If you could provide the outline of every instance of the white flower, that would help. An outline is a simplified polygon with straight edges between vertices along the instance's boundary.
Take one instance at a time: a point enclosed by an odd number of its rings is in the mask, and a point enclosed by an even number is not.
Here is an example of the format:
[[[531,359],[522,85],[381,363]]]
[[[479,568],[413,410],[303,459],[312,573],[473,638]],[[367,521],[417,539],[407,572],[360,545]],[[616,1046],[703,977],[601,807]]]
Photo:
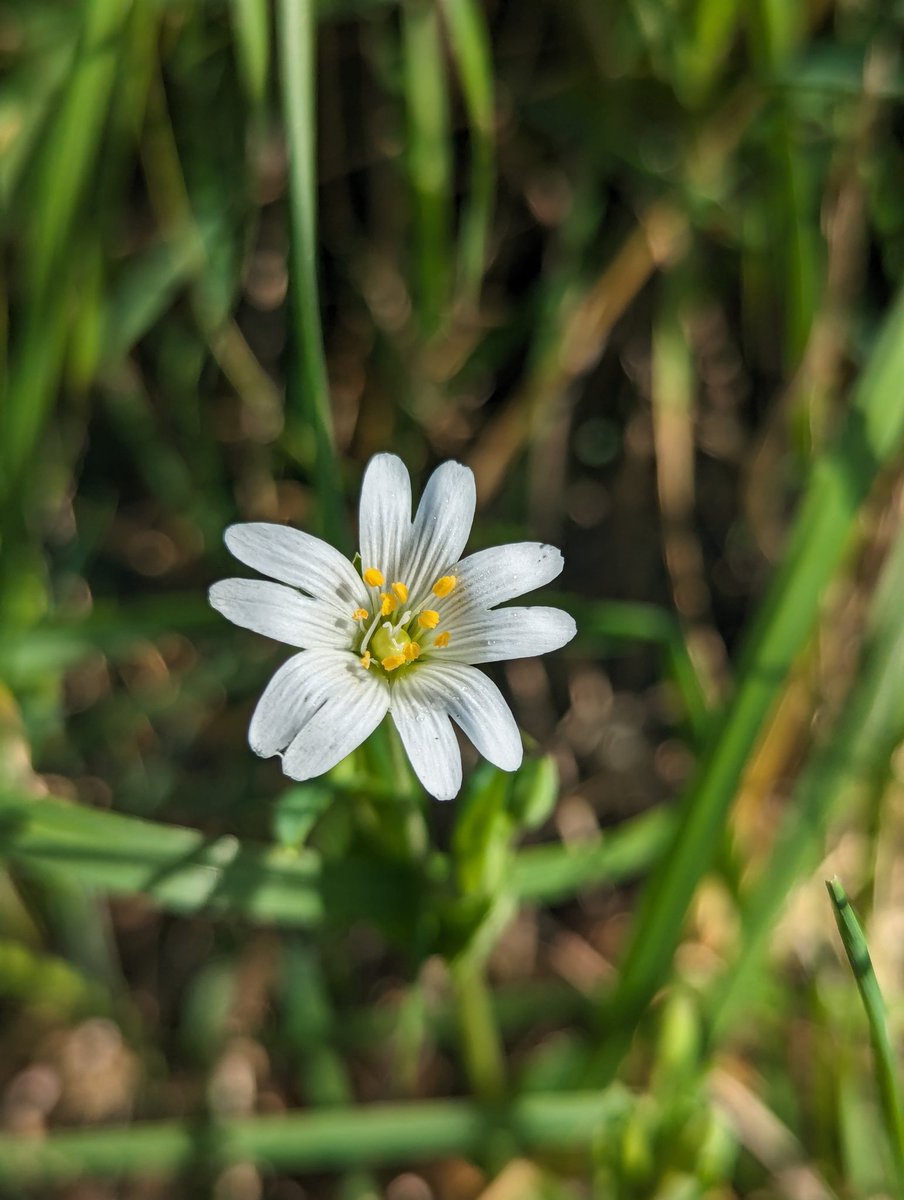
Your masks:
[[[363,742],[389,711],[417,776],[427,791],[440,800],[455,797],[461,785],[461,759],[451,717],[486,758],[507,772],[518,769],[522,759],[521,739],[514,719],[498,688],[472,664],[543,654],[567,643],[577,631],[572,617],[555,607],[493,607],[553,580],[562,570],[562,556],[556,548],[536,542],[505,545],[460,558],[470,532],[476,497],[473,473],[461,464],[446,461],[430,478],[413,521],[409,474],[399,457],[380,453],[369,462],[362,485],[359,523],[361,572],[335,548],[302,531],[267,523],[238,524],[226,530],[225,541],[234,557],[277,582],[228,578],[210,589],[210,603],[236,624],[302,649],[275,673],[260,699],[249,727],[249,744],[259,756],[281,755],[285,774],[302,781],[328,771]]]

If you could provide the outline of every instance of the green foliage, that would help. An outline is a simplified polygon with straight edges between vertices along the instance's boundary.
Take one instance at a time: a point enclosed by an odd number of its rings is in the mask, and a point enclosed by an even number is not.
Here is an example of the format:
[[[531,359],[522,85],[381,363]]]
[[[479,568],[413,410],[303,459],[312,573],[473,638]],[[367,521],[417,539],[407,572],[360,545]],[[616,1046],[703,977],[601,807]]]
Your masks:
[[[904,1187],[899,1046],[903,1006],[894,932],[900,928],[904,540],[898,474],[904,442],[904,229],[900,200],[901,13],[892,6],[702,0],[481,4],[476,0],[36,0],[13,0],[0,18],[0,207],[5,217],[0,313],[0,1039],[0,1188],[48,1197],[70,1181],[156,1174],[168,1196],[228,1195],[236,1166],[327,1197],[391,1195],[392,1172],[422,1172],[436,1196],[780,1197],[791,1189],[860,1198]],[[542,597],[573,612],[580,635],[562,655],[498,670],[525,733],[525,763],[514,776],[471,761],[462,793],[449,807],[427,803],[388,728],[323,779],[294,786],[246,747],[247,715],[277,661],[270,644],[225,625],[205,604],[205,587],[231,569],[221,533],[234,520],[286,521],[322,534],[351,555],[355,485],[370,454],[393,448],[421,478],[435,460],[457,456],[474,468],[480,500],[474,543],[545,539],[565,549],[563,592]],[[829,927],[833,907],[858,989],[839,966]],[[841,883],[820,884],[837,869],[863,915],[873,955]],[[883,1125],[891,1156],[867,1152]]]

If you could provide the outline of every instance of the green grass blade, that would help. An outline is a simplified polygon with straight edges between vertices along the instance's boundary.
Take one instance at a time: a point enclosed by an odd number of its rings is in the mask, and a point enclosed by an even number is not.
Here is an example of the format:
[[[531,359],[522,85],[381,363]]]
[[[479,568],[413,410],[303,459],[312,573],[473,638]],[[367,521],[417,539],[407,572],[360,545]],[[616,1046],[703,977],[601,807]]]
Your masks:
[[[331,403],[319,303],[317,256],[316,93],[316,5],[313,0],[278,0],[277,21],[283,111],[288,145],[294,347],[297,358],[297,382],[303,412],[314,434],[314,472],[320,504],[323,534],[334,544],[343,546],[346,540],[340,479],[336,458]]]
[[[143,894],[170,912],[233,916],[287,927],[317,929],[329,918],[341,923],[370,917],[401,938],[415,937],[423,884],[413,870],[395,863],[353,857],[325,864],[313,850],[290,850],[240,842],[234,836],[210,837],[198,831],[87,808],[53,799],[0,792],[0,859],[20,868],[64,872],[67,880],[115,894]]]
[[[468,118],[470,135],[470,184],[461,221],[459,242],[458,285],[460,302],[469,307],[477,307],[486,262],[495,188],[495,98],[490,41],[483,9],[473,0],[443,0],[442,9],[459,78]]]
[[[740,955],[712,996],[709,1007],[713,1040],[717,1042],[743,1010],[755,974],[760,968],[770,932],[794,884],[804,871],[815,867],[824,853],[823,832],[853,783],[862,780],[869,782],[885,771],[904,730],[904,696],[900,684],[904,658],[904,619],[898,599],[904,590],[904,536],[900,536],[883,574],[871,615],[871,629],[852,695],[837,727],[813,755],[799,778],[766,868],[742,894],[740,903],[743,926]]]
[[[53,276],[95,164],[102,131],[109,112],[109,102],[118,64],[118,40],[131,8],[131,0],[89,0],[85,5],[81,40],[64,96],[58,108],[52,129],[46,137],[37,181],[29,266],[34,296],[42,296],[53,281]]]
[[[271,52],[270,41],[269,8],[266,0],[231,0],[238,58],[244,84],[252,103],[259,107],[266,97]]]
[[[625,1112],[629,1102],[621,1088],[613,1088],[603,1092],[541,1094],[521,1098],[506,1108],[493,1109],[465,1100],[428,1101],[252,1117],[207,1125],[197,1123],[159,1122],[125,1128],[59,1132],[34,1139],[8,1134],[0,1135],[0,1185],[48,1185],[86,1176],[100,1177],[133,1173],[167,1175],[201,1165],[224,1165],[238,1161],[252,1161],[273,1170],[302,1172],[370,1165],[408,1164],[453,1155],[477,1156],[499,1134],[507,1134],[525,1149],[588,1150]]]
[[[429,335],[438,329],[448,297],[448,280],[450,213],[450,153],[447,84],[438,12],[431,0],[407,0],[402,6],[404,84],[409,126],[407,164],[414,204],[415,268],[417,283],[417,306],[422,330]]]
[[[904,1110],[897,1077],[899,1065],[896,1061],[889,1037],[886,1021],[884,1003],[873,968],[865,936],[842,885],[836,877],[826,883],[839,931],[861,998],[867,1018],[874,1055],[875,1071],[887,1133],[891,1149],[899,1194],[904,1196]]]
[[[519,851],[513,861],[509,878],[511,887],[520,902],[532,904],[557,903],[587,888],[617,883],[643,873],[658,861],[673,837],[676,826],[675,814],[662,808],[626,821],[596,840],[570,845],[547,845],[526,847]]]
[[[298,853],[241,846],[233,836],[210,838],[197,831],[84,808],[43,797],[22,798],[0,795],[0,858],[22,867],[34,866],[64,871],[67,879],[115,893],[142,893],[169,910],[185,913],[203,911],[237,913],[250,919],[315,927],[324,918],[319,857],[308,850]]]
[[[674,842],[644,896],[623,963],[620,981],[606,1005],[609,1036],[592,1065],[597,1077],[608,1079],[621,1060],[639,1016],[668,972],[687,908],[699,881],[711,863],[747,761],[792,664],[812,631],[824,590],[843,559],[855,516],[879,469],[898,451],[904,434],[904,406],[899,383],[904,374],[904,299],[902,295],[888,318],[854,396],[853,404],[832,447],[815,465],[786,553],[758,614],[741,661],[736,690],[685,797],[682,818]]]

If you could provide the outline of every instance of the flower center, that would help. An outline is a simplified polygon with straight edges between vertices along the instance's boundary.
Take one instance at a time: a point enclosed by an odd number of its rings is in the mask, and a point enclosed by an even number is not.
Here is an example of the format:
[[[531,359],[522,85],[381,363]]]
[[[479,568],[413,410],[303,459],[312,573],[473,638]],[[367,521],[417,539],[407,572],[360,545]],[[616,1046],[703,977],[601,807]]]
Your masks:
[[[362,571],[362,579],[371,591],[371,609],[357,608],[352,614],[352,619],[360,623],[364,633],[358,648],[361,666],[367,670],[378,664],[385,672],[390,673],[412,663],[420,656],[425,637],[427,646],[445,648],[450,642],[449,632],[436,629],[440,622],[440,612],[430,609],[397,611],[409,598],[409,587],[402,581],[393,581],[387,591],[381,591],[387,580],[380,568],[368,567]],[[456,576],[443,576],[433,585],[432,592],[440,600],[456,588]],[[417,642],[409,631],[409,626],[416,630]]]
[[[377,628],[370,641],[370,648],[375,658],[382,660],[401,653],[404,655],[404,648],[413,641],[410,636],[404,629],[399,629],[393,633],[390,624],[386,622]]]

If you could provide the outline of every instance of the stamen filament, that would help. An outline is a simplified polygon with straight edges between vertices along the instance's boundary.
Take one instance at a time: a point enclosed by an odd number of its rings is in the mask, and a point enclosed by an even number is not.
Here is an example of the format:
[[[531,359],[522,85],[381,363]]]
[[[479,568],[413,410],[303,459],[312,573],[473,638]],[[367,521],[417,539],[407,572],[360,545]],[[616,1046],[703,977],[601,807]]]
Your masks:
[[[373,621],[364,638],[360,648],[362,655],[367,649],[367,647],[379,623],[381,614],[377,612]]]

